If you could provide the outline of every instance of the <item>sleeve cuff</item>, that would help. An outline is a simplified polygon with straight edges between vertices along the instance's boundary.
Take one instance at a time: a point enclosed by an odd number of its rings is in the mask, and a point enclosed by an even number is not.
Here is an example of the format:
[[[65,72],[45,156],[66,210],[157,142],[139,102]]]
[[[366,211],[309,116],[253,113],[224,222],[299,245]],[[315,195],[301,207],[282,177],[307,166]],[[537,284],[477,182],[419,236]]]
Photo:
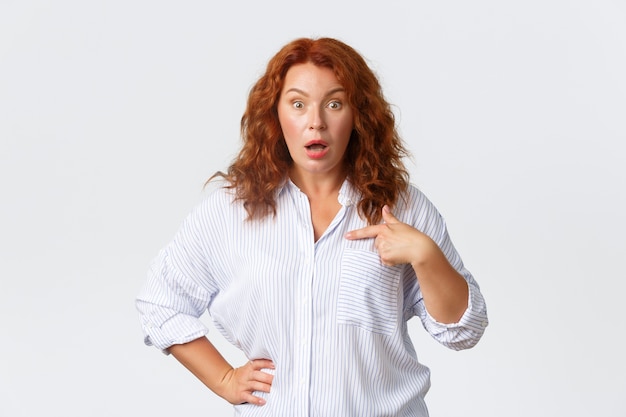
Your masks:
[[[197,318],[192,316],[181,314],[177,314],[159,326],[149,322],[144,323],[143,327],[145,336],[144,343],[149,346],[154,346],[161,350],[167,354],[167,348],[173,345],[187,343],[204,336],[209,332],[208,328]]]
[[[469,293],[468,300],[468,306],[461,318],[455,323],[442,323],[434,319],[426,309],[426,317],[425,324],[431,334],[435,335],[456,330],[470,330],[473,334],[482,335],[489,323],[483,298],[479,290],[468,284]]]

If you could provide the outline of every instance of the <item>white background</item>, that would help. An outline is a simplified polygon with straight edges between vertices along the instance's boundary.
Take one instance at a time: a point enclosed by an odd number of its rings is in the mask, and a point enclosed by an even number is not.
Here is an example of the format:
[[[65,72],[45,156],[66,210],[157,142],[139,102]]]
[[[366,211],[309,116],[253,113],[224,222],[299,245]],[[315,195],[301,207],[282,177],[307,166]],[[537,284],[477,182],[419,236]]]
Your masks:
[[[626,138],[626,3],[617,0],[437,1],[336,1],[297,2],[273,0],[240,2],[116,0],[0,1],[0,416],[231,416],[231,407],[206,389],[172,358],[144,345],[133,301],[144,280],[149,262],[171,238],[187,213],[202,197],[202,184],[214,171],[225,168],[239,147],[239,122],[249,89],[269,59],[284,43],[301,36],[331,36],[346,41],[362,53],[376,71],[397,114],[400,130],[414,156],[409,162],[413,182],[422,188],[445,216],[455,244],[481,286],[488,303],[491,325],[474,350],[450,352],[430,339],[416,320],[411,327],[420,360],[431,367],[433,387],[427,397],[432,416],[587,416],[626,417],[626,359],[624,353],[624,272],[626,220],[624,145]],[[236,366],[243,358],[214,332],[211,337]]]

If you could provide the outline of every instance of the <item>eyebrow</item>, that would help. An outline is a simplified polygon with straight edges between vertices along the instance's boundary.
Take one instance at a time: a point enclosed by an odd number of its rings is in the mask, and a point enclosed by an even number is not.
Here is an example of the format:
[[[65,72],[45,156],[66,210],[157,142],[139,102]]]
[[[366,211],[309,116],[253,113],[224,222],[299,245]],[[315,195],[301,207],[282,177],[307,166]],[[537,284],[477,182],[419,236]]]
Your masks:
[[[294,87],[285,91],[284,94],[291,93],[289,92],[294,92],[302,95],[307,97],[310,95],[304,91]],[[337,87],[328,91],[323,97],[327,97],[336,93],[341,92],[345,92],[345,89],[342,87]]]

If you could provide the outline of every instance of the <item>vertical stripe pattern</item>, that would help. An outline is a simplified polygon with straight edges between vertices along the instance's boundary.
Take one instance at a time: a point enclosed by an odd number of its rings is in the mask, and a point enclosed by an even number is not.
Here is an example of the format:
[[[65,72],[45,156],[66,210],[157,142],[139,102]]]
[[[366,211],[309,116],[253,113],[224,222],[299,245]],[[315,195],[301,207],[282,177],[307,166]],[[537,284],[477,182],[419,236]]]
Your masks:
[[[343,237],[347,231],[367,226],[357,213],[358,195],[346,180],[338,198],[343,207],[320,239],[314,243],[308,198],[288,181],[277,195],[277,215],[258,221],[246,221],[246,212],[226,189],[215,190],[190,213],[172,241],[155,258],[149,270],[146,284],[136,300],[147,344],[164,350],[173,344],[189,342],[208,333],[199,317],[208,311],[218,330],[250,359],[269,358],[277,365],[271,393],[255,393],[268,401],[264,407],[247,404],[235,406],[235,416],[260,416],[323,417],[327,416],[360,417],[365,416],[424,417],[429,415],[423,399],[430,386],[430,370],[418,361],[407,330],[407,320],[416,315],[431,335],[443,345],[456,350],[472,347],[481,337],[487,324],[486,307],[477,283],[464,266],[448,235],[444,221],[432,203],[416,187],[411,187],[404,202],[394,209],[395,216],[430,236],[440,247],[450,262],[467,280],[470,290],[469,307],[459,322],[449,325],[436,322],[425,309],[417,279],[409,265],[388,267],[381,264],[372,239],[349,241]]]

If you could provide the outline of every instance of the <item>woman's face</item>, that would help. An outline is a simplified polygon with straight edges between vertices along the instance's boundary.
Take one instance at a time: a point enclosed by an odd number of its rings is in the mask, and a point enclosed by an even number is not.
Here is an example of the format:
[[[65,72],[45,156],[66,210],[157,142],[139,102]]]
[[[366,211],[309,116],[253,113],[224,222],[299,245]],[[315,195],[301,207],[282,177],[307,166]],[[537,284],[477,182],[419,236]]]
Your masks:
[[[354,122],[352,109],[348,103],[346,92],[335,76],[332,70],[309,63],[293,65],[287,72],[277,107],[279,120],[287,146],[294,163],[291,174],[298,176],[340,176],[344,174],[343,157],[350,138]]]

